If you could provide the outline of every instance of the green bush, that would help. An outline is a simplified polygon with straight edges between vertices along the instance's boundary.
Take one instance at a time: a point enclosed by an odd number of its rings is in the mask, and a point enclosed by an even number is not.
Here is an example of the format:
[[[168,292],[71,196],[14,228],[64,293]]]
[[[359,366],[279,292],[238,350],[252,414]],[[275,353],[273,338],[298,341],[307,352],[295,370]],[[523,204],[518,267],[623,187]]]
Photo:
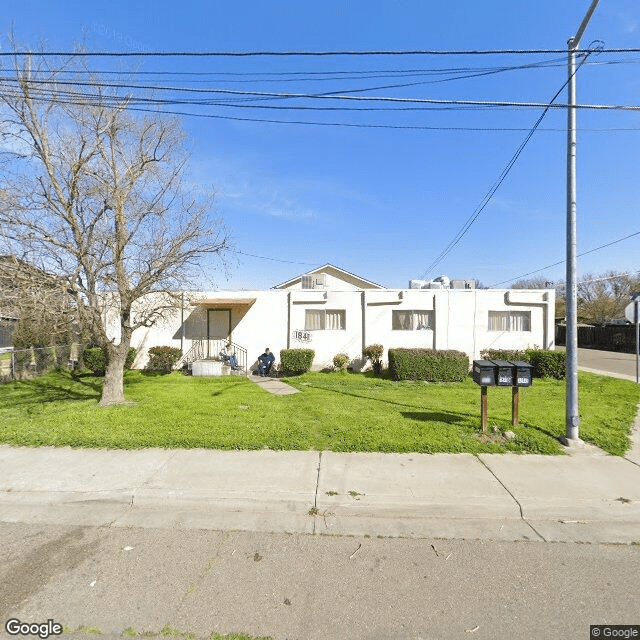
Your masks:
[[[14,376],[19,379],[22,379],[23,375],[30,370],[32,358],[32,353],[31,349],[21,349],[13,352],[13,356]]]
[[[310,349],[284,349],[280,351],[280,369],[287,374],[301,374],[310,371],[315,354],[314,350]]]
[[[107,348],[106,347],[89,347],[85,349],[82,354],[82,361],[85,367],[92,371],[95,375],[104,375],[105,373],[108,360]],[[124,369],[131,369],[133,363],[136,355],[136,349],[130,346],[125,362]]]
[[[525,351],[525,361],[529,362],[532,366],[532,372],[535,377],[551,377],[557,379],[564,379],[566,376],[566,355],[564,351],[553,351],[538,349],[530,349]]]
[[[537,378],[550,377],[557,379],[564,379],[566,376],[566,355],[564,351],[553,351],[541,349],[512,350],[490,349],[481,351],[481,358],[489,360],[504,360],[511,361],[518,360],[528,362],[532,367],[532,375]]]
[[[384,348],[383,345],[377,344],[367,345],[363,350],[363,356],[366,362],[367,359],[371,360],[372,364],[373,371],[378,374],[382,372],[382,363],[381,359],[384,352]]]
[[[526,361],[526,354],[524,350],[493,349],[486,349],[481,351],[480,355],[482,359],[491,360],[501,360],[512,361],[516,360],[521,361]]]
[[[458,382],[464,380],[469,370],[469,359],[465,353],[454,350],[435,350],[416,348],[398,348],[389,350],[389,366],[391,377],[395,380],[423,380],[433,382]]]
[[[36,368],[36,374],[40,375],[45,373],[55,367],[55,347],[34,348]]]
[[[348,355],[343,353],[339,353],[333,357],[333,361],[334,367],[338,370],[345,370],[350,360]]]
[[[55,347],[55,360],[56,368],[67,368],[70,360],[71,352],[71,345],[61,345]]]
[[[168,346],[157,346],[149,348],[149,359],[145,369],[160,371],[171,371],[183,353],[180,348]]]

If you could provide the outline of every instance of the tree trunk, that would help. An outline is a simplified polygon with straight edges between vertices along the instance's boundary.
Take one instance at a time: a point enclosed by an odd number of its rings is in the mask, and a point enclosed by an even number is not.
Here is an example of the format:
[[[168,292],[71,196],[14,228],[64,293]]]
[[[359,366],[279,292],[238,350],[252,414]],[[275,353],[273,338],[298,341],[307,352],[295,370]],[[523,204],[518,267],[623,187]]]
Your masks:
[[[107,346],[108,356],[108,362],[105,374],[101,399],[99,404],[102,406],[108,406],[118,404],[123,404],[127,402],[124,393],[124,367],[130,344],[130,340],[122,340],[119,345],[110,344]]]

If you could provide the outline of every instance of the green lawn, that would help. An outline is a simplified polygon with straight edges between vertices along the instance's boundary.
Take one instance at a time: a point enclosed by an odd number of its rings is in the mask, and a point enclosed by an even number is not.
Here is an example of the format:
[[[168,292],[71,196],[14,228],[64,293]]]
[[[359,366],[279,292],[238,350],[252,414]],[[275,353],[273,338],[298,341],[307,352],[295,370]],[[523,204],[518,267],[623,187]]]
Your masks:
[[[47,445],[81,447],[123,448],[164,447],[168,448],[271,449],[407,452],[516,452],[556,454],[562,452],[556,438],[564,433],[564,381],[536,378],[532,387],[520,390],[520,425],[512,429],[518,437],[512,442],[482,435],[479,416],[480,388],[469,379],[462,383],[436,384],[393,381],[364,374],[338,373],[312,373],[286,380],[302,392],[291,396],[273,396],[242,377],[208,378],[186,377],[178,373],[160,376],[132,370],[126,374],[126,396],[136,405],[105,408],[97,407],[102,379],[85,374],[74,379],[69,373],[53,372],[43,377],[0,385],[0,442],[32,446]],[[580,373],[581,437],[618,456],[629,447],[629,432],[640,397],[640,388],[632,382]],[[500,433],[511,428],[511,388],[489,388],[489,426],[497,426]]]

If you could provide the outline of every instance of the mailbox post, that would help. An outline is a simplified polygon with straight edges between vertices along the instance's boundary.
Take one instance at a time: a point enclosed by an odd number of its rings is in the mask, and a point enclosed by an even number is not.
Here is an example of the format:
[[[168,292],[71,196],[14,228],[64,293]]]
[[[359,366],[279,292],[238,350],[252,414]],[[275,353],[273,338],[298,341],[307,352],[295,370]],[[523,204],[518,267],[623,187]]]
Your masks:
[[[481,424],[483,432],[487,432],[488,420],[488,386],[512,386],[512,425],[517,425],[519,418],[519,388],[532,385],[532,368],[530,364],[522,361],[486,360],[473,360],[472,374],[474,382],[481,386]]]
[[[532,380],[532,368],[530,364],[522,361],[512,361],[511,364],[513,368],[512,404],[512,425],[517,425],[519,420],[519,389],[521,386],[526,387],[531,386]]]
[[[484,360],[474,360],[472,371],[474,381],[481,386],[481,425],[483,432],[487,432],[487,425],[488,417],[487,386],[494,386],[496,383],[496,367],[492,361]]]

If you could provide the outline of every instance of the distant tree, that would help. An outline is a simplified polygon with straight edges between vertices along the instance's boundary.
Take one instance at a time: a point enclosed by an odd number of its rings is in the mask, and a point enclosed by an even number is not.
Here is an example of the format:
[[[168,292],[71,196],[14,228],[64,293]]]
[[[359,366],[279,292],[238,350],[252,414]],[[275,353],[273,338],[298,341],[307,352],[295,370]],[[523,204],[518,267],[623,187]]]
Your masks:
[[[613,271],[608,271],[600,275],[588,274],[579,279],[577,290],[577,299],[578,315],[583,321],[599,325],[603,325],[624,317],[624,311],[626,306],[630,301],[631,294],[640,290],[640,272],[630,274]]]
[[[100,403],[105,405],[125,402],[123,371],[134,329],[154,324],[178,300],[171,292],[186,287],[204,256],[221,256],[229,246],[226,233],[220,222],[209,218],[210,198],[198,198],[182,184],[188,162],[184,133],[177,119],[156,115],[135,116],[112,88],[88,69],[81,55],[55,63],[37,55],[16,55],[14,73],[5,73],[0,85],[2,152],[12,155],[0,176],[0,230],[8,245],[8,251],[38,265],[64,282],[65,289],[73,298],[77,317],[108,349],[108,363]],[[112,317],[117,336],[113,339],[106,318]],[[75,71],[72,85],[64,73]]]
[[[72,314],[71,297],[67,294],[63,281],[50,275],[34,266],[13,256],[0,256],[0,317],[15,319],[11,324],[13,345],[18,348],[41,347],[57,344],[70,344],[72,337]]]
[[[518,280],[511,285],[511,289],[545,289],[554,288],[554,283],[544,276],[537,276],[529,278]]]

